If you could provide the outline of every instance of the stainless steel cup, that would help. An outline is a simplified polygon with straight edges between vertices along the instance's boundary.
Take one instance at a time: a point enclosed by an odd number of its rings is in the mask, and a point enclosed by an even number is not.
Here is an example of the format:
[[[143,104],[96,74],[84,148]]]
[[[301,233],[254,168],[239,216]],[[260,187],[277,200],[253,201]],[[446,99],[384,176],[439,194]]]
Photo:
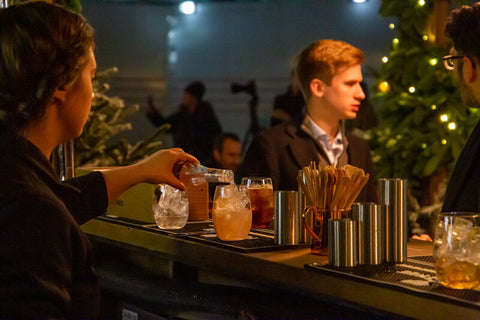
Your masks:
[[[407,227],[407,179],[391,179],[383,178],[378,181],[379,196],[380,198],[380,203],[386,205],[385,224],[385,261],[390,262],[404,262],[407,258],[407,242],[408,238]]]
[[[329,264],[338,267],[355,267],[358,263],[358,245],[357,241],[358,237],[357,232],[357,222],[351,219],[330,219],[328,222],[328,242]]]
[[[302,218],[302,213],[299,209],[299,201],[298,192],[294,191],[276,191],[274,194],[274,199],[275,221],[274,225],[275,243],[282,245],[292,245],[301,243],[303,240],[304,230]]]
[[[385,250],[385,241],[384,232],[385,228],[384,224],[385,214],[385,205],[373,203],[354,203],[352,206],[352,219],[358,221],[358,245],[359,249],[358,254],[358,260],[359,264],[364,264],[375,265],[383,263]]]

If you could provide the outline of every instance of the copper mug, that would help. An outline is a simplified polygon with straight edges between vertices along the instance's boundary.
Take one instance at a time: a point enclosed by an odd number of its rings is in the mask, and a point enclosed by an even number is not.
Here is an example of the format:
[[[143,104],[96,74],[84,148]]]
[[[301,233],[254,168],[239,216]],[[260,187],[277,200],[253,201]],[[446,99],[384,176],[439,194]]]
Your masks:
[[[302,215],[303,223],[306,230],[310,235],[312,239],[312,243],[311,252],[315,254],[328,255],[328,220],[334,218],[338,218],[340,217],[345,218],[349,217],[351,210],[343,210],[345,209],[338,210],[324,209],[320,209],[314,206],[307,206]],[[313,215],[313,226],[310,224],[308,222]]]

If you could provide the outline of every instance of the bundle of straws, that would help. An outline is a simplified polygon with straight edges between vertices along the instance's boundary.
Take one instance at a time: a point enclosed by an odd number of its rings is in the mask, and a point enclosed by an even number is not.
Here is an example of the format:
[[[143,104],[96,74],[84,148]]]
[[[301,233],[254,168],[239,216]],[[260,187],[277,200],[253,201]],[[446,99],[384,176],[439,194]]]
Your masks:
[[[342,168],[337,168],[330,166],[320,167],[320,163],[317,169],[316,163],[312,161],[309,166],[303,167],[303,179],[299,175],[298,182],[306,197],[308,206],[313,206],[320,210],[330,210],[331,214],[330,219],[340,219],[342,211],[351,209],[353,203],[369,179],[369,174],[365,174],[363,170],[357,167],[350,165],[346,165]]]

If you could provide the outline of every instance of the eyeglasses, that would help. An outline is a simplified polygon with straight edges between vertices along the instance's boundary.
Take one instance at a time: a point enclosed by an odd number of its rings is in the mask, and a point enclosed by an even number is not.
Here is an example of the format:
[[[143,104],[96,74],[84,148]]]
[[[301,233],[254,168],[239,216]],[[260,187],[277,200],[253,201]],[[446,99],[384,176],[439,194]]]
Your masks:
[[[459,59],[464,57],[466,56],[460,55],[455,56],[453,55],[448,55],[442,58],[442,59],[444,63],[445,68],[448,70],[453,70],[455,67],[455,62],[454,64],[455,59]]]

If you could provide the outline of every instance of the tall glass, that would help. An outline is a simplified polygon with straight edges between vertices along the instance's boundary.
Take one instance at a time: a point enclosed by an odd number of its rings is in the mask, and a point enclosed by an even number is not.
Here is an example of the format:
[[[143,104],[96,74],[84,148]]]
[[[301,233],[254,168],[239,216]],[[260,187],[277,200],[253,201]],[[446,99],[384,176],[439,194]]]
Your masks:
[[[252,228],[264,228],[268,226],[273,219],[274,211],[274,202],[273,187],[271,178],[263,177],[244,177],[240,183],[248,187],[252,209]]]
[[[480,213],[458,212],[450,212],[448,213],[440,213],[435,220],[435,225],[434,248],[433,255],[435,262],[435,268],[437,277],[444,286],[455,289],[471,289],[480,287]]]
[[[229,241],[236,241],[248,238],[249,233],[252,221],[252,213],[250,205],[250,201],[247,188],[245,186],[231,185],[221,185],[216,187],[213,204],[212,213],[212,218],[215,231],[220,240]]]

